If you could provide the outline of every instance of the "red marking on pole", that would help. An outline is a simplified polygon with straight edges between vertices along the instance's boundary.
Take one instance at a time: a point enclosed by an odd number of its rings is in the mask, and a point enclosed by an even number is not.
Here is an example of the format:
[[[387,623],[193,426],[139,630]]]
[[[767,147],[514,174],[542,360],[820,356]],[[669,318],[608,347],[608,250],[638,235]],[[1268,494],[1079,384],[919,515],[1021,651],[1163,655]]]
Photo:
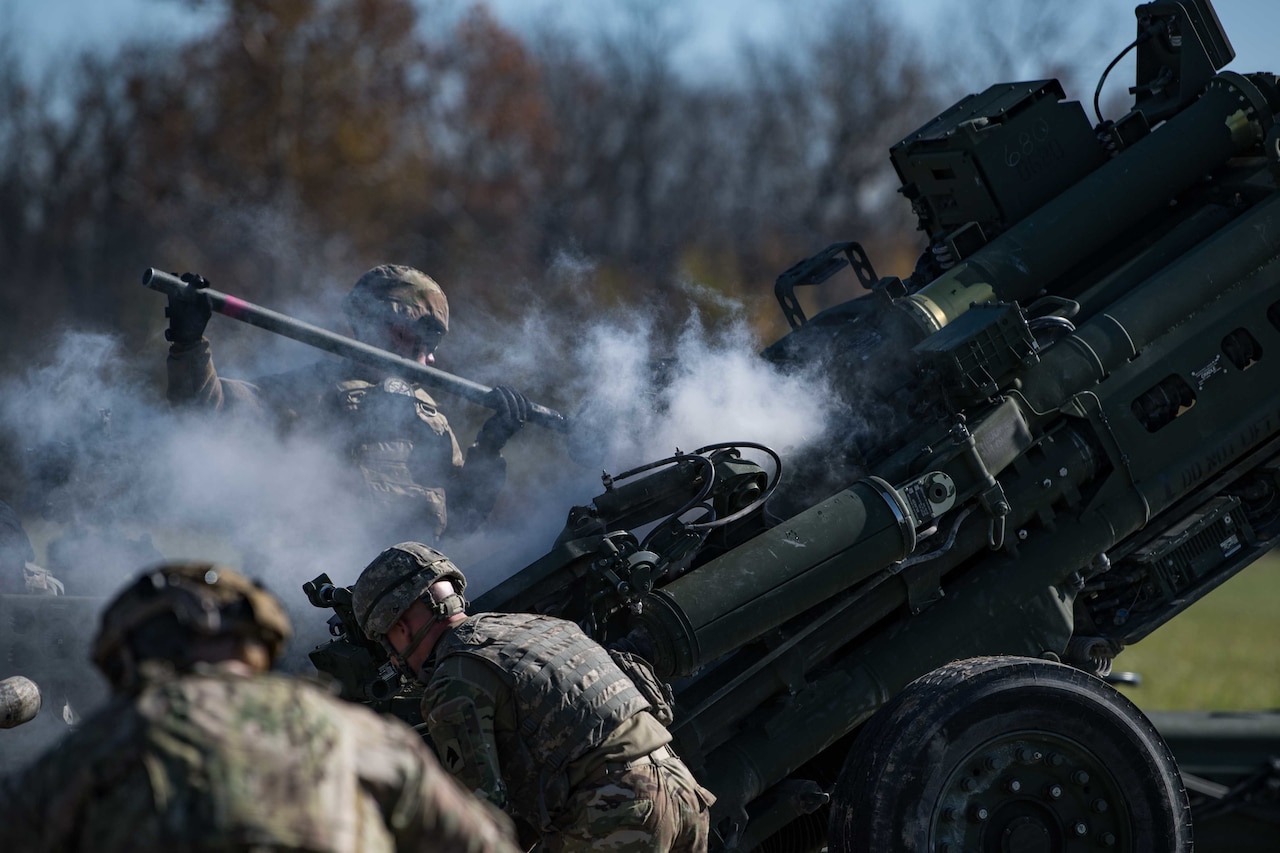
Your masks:
[[[249,311],[249,307],[247,303],[236,297],[228,295],[224,297],[224,303],[222,313],[235,319],[242,319]]]

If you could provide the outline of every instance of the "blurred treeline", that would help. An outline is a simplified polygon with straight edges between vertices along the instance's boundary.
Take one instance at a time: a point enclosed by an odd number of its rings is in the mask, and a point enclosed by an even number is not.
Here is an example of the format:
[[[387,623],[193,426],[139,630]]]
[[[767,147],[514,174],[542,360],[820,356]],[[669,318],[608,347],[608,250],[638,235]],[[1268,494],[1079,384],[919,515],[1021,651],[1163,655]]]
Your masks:
[[[15,49],[20,33],[0,37],[0,371],[29,363],[63,326],[110,330],[160,365],[161,299],[137,286],[145,266],[201,271],[219,287],[270,306],[327,305],[364,269],[384,260],[420,266],[446,285],[459,316],[481,309],[502,318],[520,310],[515,284],[534,285],[551,304],[635,307],[659,318],[688,316],[690,303],[713,320],[726,304],[742,304],[766,339],[780,329],[771,287],[777,272],[835,240],[860,239],[885,273],[905,274],[921,246],[887,159],[887,148],[960,95],[1012,76],[1094,75],[1110,41],[1071,45],[1066,25],[1081,14],[998,1],[957,3],[935,44],[894,17],[890,5],[868,0],[812,4],[774,44],[747,45],[712,75],[677,60],[686,33],[678,4],[639,1],[616,4],[612,23],[589,32],[549,20],[530,32],[515,32],[481,4],[463,7],[396,0],[184,0],[220,21],[190,42],[140,40],[60,57],[38,72],[24,66]]]

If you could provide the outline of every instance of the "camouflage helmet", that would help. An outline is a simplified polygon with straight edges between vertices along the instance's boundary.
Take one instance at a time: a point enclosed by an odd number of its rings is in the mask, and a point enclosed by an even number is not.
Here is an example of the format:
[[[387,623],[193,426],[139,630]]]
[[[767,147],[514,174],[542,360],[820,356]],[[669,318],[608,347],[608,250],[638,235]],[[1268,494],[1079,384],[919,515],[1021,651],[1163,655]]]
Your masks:
[[[344,307],[350,322],[355,323],[376,315],[378,307],[389,304],[395,313],[408,322],[415,322],[428,315],[439,323],[443,331],[447,332],[449,321],[449,305],[443,290],[432,278],[417,269],[402,265],[385,264],[374,267],[361,276],[346,299]]]
[[[464,610],[465,602],[460,598],[466,587],[466,577],[444,554],[429,546],[416,542],[402,542],[383,551],[363,570],[352,589],[352,609],[362,631],[371,639],[382,640],[405,611],[417,600],[426,597],[432,585],[444,580],[453,581],[456,600],[436,615],[440,618]]]
[[[147,628],[162,622],[174,623],[185,633],[209,637],[228,636],[256,640],[265,645],[272,663],[276,660],[291,632],[290,621],[276,598],[259,584],[229,568],[211,563],[193,562],[164,564],[148,570],[110,602],[103,612],[98,632],[92,647],[92,661],[118,687],[124,671],[132,670],[138,661],[151,658],[177,660],[181,655],[170,648],[139,648],[133,641]]]

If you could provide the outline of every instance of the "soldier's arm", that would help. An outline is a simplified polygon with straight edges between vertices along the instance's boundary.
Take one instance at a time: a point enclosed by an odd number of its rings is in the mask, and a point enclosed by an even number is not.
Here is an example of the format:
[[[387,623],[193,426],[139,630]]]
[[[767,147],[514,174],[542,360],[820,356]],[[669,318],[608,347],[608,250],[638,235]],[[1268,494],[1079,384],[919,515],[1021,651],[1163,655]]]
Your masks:
[[[203,338],[194,344],[171,344],[167,360],[167,396],[171,404],[213,409],[246,409],[261,415],[263,407],[256,388],[251,384],[243,381],[223,379],[219,377],[214,366],[209,341]]]
[[[424,744],[419,743],[418,748],[423,756],[423,773],[419,788],[424,802],[421,839],[428,843],[404,844],[400,849],[465,853],[513,853],[517,850],[514,827],[507,815],[468,793],[441,768]]]
[[[498,700],[489,689],[468,679],[438,675],[427,688],[423,701],[423,714],[436,754],[444,768],[466,789],[484,798],[498,808],[506,810],[508,799],[506,786],[502,776],[494,725]]]
[[[387,805],[386,823],[396,837],[397,850],[450,853],[516,853],[514,826],[506,815],[469,794],[445,772],[431,752],[413,730],[385,719],[388,735],[385,745],[389,752],[381,757],[375,748],[364,755],[379,767],[386,768],[388,764],[399,764],[397,794]]]

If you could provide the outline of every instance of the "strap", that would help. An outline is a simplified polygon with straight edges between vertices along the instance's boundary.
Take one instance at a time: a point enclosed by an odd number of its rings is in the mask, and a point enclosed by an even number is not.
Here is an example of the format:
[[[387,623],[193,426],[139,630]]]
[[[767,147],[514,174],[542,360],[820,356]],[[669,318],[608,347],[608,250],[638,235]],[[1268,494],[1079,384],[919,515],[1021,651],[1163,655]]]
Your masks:
[[[418,574],[426,572],[439,563],[446,562],[447,558],[442,557],[429,563],[425,566],[417,566],[401,575],[391,582],[387,584],[379,594],[375,596],[358,620],[360,624],[366,623],[369,616],[380,602],[384,598],[393,591],[397,590],[403,583]]]

